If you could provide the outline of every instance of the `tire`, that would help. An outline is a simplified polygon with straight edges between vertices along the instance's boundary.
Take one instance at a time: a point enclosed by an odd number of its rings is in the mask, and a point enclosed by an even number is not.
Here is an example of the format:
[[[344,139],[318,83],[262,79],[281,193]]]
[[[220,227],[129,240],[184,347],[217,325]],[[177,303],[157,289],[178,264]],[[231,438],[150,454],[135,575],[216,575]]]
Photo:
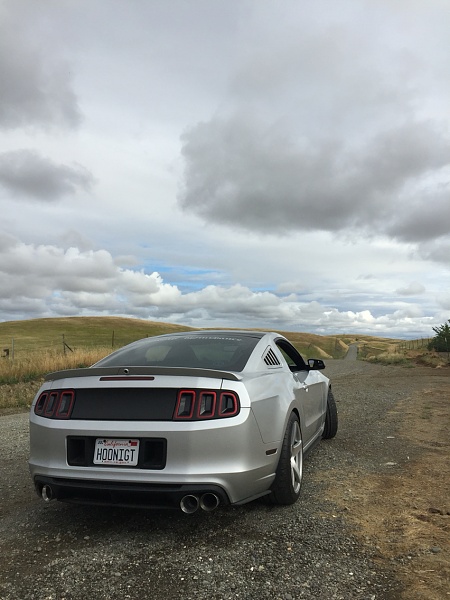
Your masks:
[[[272,504],[283,505],[289,505],[295,503],[300,495],[303,473],[303,445],[299,419],[297,415],[293,412],[290,416],[284,437],[275,479],[271,489],[271,493],[269,499]]]
[[[327,404],[325,423],[324,430],[322,436],[323,439],[329,439],[334,438],[336,434],[338,429],[338,416],[336,404],[333,393],[332,394],[331,387],[328,391]]]

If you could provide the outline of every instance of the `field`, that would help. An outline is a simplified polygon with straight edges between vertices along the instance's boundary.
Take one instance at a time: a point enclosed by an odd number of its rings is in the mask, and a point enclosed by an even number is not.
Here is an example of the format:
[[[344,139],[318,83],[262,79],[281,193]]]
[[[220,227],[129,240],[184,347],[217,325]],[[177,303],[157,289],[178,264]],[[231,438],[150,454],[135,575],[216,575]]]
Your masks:
[[[18,408],[25,409],[29,406],[46,373],[57,370],[90,366],[114,350],[143,337],[193,330],[184,326],[144,320],[109,317],[70,317],[6,322],[0,323],[0,411],[10,411]],[[350,344],[358,344],[360,357],[366,360],[391,364],[410,364],[412,360],[436,366],[444,360],[426,352],[424,348],[413,350],[401,350],[402,341],[396,339],[346,335],[326,336],[295,332],[281,332],[292,342],[306,359],[313,357],[327,359],[344,357]]]

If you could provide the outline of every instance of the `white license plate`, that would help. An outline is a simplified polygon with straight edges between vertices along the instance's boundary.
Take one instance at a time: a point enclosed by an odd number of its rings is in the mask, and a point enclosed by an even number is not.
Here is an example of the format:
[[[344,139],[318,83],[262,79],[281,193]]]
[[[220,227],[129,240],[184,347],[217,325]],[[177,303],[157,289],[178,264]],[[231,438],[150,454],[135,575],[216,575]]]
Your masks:
[[[95,444],[93,463],[100,465],[119,465],[136,466],[138,462],[139,446],[139,440],[135,439],[123,439],[97,438]]]

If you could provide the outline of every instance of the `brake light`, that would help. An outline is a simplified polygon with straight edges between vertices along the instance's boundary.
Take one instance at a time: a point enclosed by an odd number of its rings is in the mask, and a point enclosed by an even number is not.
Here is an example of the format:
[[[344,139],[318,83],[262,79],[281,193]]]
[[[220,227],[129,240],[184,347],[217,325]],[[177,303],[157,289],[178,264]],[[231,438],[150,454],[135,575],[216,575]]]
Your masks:
[[[213,418],[216,407],[216,392],[212,391],[201,391],[199,397],[197,409],[197,417],[203,419]]]
[[[73,390],[65,390],[60,393],[60,397],[55,414],[56,419],[68,419],[71,413],[74,401],[75,395]]]
[[[176,418],[181,419],[191,419],[193,414],[195,402],[195,391],[190,390],[186,391],[182,390],[178,395],[177,403],[175,412]]]
[[[179,390],[173,420],[189,420],[193,421],[202,420],[232,417],[238,414],[240,409],[240,403],[237,393],[226,391],[198,390]]]
[[[55,419],[70,419],[71,414],[75,398],[75,392],[72,390],[54,390],[42,392],[37,401],[34,410],[35,414],[46,418]]]
[[[58,392],[54,391],[49,394],[45,403],[44,408],[43,415],[48,418],[52,418],[54,414],[57,407],[58,401]]]
[[[35,406],[35,411],[34,409],[35,414],[40,415],[43,413],[44,407],[48,396],[48,392],[43,392],[39,397]]]
[[[227,392],[222,393],[220,398],[219,415],[221,417],[226,417],[233,416],[237,414],[239,409],[237,398],[235,394]]]

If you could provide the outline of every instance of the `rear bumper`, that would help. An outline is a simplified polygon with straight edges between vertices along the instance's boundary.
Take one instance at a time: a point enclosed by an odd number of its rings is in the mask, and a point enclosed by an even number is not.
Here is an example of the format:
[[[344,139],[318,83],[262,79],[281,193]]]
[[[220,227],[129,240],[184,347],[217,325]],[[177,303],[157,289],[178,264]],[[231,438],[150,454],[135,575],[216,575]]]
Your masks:
[[[179,509],[182,499],[187,496],[196,496],[199,500],[206,494],[212,494],[217,496],[219,505],[230,505],[230,498],[221,486],[204,484],[199,485],[185,484],[152,484],[127,482],[97,481],[51,477],[38,475],[34,479],[35,490],[41,497],[43,486],[50,488],[48,494],[52,499],[75,504],[108,505],[123,507],[162,509]]]
[[[278,443],[264,444],[252,411],[242,409],[238,416],[220,421],[187,423],[173,422],[158,422],[58,421],[31,415],[30,426],[30,454],[29,465],[32,478],[39,491],[45,485],[55,486],[54,497],[68,502],[159,507],[166,505],[178,506],[181,498],[192,491],[197,494],[213,493],[219,497],[221,504],[241,504],[268,492],[273,481],[278,461]],[[94,465],[84,459],[90,454],[93,447],[80,455],[71,451],[70,438],[90,439],[94,436],[117,438],[131,437],[141,440],[139,463],[134,467]],[[164,459],[153,466],[142,454],[145,440],[166,440]],[[152,446],[148,456],[156,455]]]

